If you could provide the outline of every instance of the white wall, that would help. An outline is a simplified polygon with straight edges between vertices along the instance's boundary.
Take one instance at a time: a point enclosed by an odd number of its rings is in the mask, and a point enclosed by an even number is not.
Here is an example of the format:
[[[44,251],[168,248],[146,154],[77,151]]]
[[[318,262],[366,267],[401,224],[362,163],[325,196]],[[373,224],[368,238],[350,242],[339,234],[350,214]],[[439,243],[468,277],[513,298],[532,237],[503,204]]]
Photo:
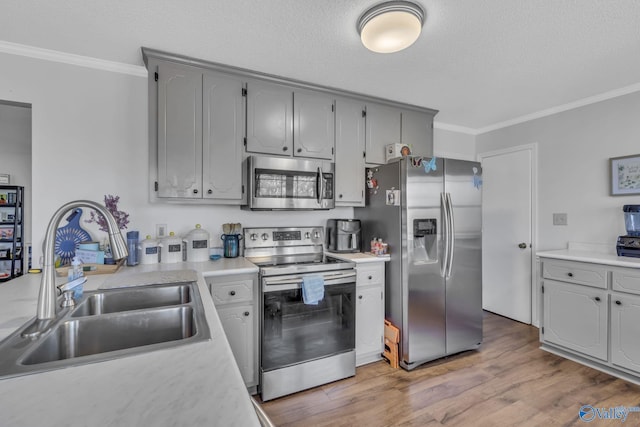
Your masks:
[[[623,204],[640,204],[640,196],[610,197],[609,158],[640,153],[640,92],[622,96],[476,136],[477,152],[481,153],[524,144],[538,143],[538,250],[566,248],[568,241],[608,244],[613,250],[617,235],[625,234],[622,210]],[[552,213],[568,213],[568,226],[553,226]]]
[[[465,160],[476,161],[476,144],[474,135],[442,129],[435,127],[434,132],[434,155],[438,157]]]
[[[0,173],[10,175],[10,185],[25,186],[25,211],[23,215],[25,231],[24,240],[27,244],[31,242],[31,189],[31,109],[27,107],[0,103]]]

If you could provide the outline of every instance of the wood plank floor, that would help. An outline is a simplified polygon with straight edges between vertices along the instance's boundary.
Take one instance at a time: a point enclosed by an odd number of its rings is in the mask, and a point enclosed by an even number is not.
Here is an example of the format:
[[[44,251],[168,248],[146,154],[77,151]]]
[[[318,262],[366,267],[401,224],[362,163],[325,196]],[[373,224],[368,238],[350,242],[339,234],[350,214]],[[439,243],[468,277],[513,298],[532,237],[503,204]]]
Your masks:
[[[276,426],[367,426],[540,426],[613,425],[640,426],[640,413],[630,413],[624,425],[620,420],[595,420],[587,424],[578,417],[579,408],[584,404],[599,408],[640,406],[640,387],[576,363],[540,350],[538,339],[538,329],[488,312],[484,314],[484,342],[479,350],[467,352],[421,366],[410,372],[392,368],[385,362],[377,362],[357,368],[356,376],[261,404]]]

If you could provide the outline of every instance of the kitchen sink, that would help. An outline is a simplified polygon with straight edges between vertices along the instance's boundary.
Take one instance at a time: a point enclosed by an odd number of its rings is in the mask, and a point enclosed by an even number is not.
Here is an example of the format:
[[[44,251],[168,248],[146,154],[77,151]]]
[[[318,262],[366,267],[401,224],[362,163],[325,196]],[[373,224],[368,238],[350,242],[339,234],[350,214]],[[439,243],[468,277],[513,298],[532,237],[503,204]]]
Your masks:
[[[191,302],[191,285],[181,284],[180,285],[148,286],[143,286],[132,288],[118,289],[94,293],[90,296],[82,301],[72,312],[71,317],[80,317],[135,310],[150,308],[183,304]]]
[[[137,311],[114,315],[71,320],[60,323],[29,355],[22,360],[23,364],[30,365],[115,351],[186,339],[195,335],[196,331],[193,317],[194,311],[192,307],[173,307],[162,309]]]
[[[75,307],[62,310],[46,332],[37,339],[22,338],[21,333],[33,324],[34,319],[21,327],[0,343],[0,378],[17,376],[114,359],[157,350],[177,347],[191,343],[209,340],[211,336],[204,314],[204,309],[196,282],[150,285],[85,292]]]

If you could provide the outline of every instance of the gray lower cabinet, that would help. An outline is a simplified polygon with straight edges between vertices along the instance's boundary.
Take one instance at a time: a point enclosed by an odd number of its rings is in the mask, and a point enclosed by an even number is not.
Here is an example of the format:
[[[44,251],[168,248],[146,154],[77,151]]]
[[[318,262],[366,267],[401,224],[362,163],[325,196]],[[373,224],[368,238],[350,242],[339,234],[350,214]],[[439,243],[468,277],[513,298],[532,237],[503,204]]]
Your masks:
[[[159,61],[152,68],[157,90],[157,145],[151,144],[151,157],[152,182],[155,181],[154,196],[161,199],[206,199],[220,203],[239,204],[243,202],[243,175],[241,166],[244,136],[244,120],[243,81],[231,75],[211,72],[184,65]]]
[[[640,372],[640,296],[634,296],[617,293],[611,293],[611,307],[611,362],[616,365],[633,371]]]
[[[247,136],[246,151],[254,153],[334,160],[335,118],[333,97],[324,93],[292,88],[287,86],[257,80],[247,82]]]
[[[541,348],[635,383],[640,385],[640,268],[629,268],[606,264],[606,259],[601,263],[546,258],[541,255],[542,269]]]
[[[255,392],[258,384],[259,342],[258,325],[258,315],[259,311],[257,307],[258,295],[257,274],[241,274],[237,275],[210,276],[205,278],[210,290],[214,304],[233,353],[235,359],[247,387],[250,391]]]
[[[603,360],[607,360],[608,296],[605,290],[549,280],[545,280],[544,287],[544,340]]]
[[[364,206],[365,202],[364,192],[365,188],[365,119],[364,115],[365,104],[360,101],[340,97],[336,101],[336,131],[335,182],[335,206]]]
[[[357,263],[356,268],[356,366],[379,360],[384,349],[384,331],[385,309],[384,297],[385,279],[385,265],[383,261],[373,263]]]

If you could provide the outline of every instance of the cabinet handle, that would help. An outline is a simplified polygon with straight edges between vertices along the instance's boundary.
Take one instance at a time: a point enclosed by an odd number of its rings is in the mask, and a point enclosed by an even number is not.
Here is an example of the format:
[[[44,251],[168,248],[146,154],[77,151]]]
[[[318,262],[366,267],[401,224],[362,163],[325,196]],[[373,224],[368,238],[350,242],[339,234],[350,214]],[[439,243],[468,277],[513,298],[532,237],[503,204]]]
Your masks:
[[[573,277],[573,273],[570,272],[566,274],[570,277]]]
[[[302,151],[301,147],[300,149],[299,147],[297,150],[298,153],[301,153]]]
[[[210,189],[208,189],[207,193],[210,194],[212,194],[212,190]]]
[[[233,290],[229,292],[229,295],[234,296],[236,295],[236,292]]]
[[[595,297],[595,301],[600,302],[601,298],[600,300],[600,297]]]
[[[197,194],[198,192],[197,188],[196,190],[195,188],[193,191],[194,194]]]
[[[339,194],[339,198],[342,198],[344,196],[341,194]]]
[[[615,301],[616,305],[622,305],[621,301],[617,300]]]
[[[359,294],[358,299],[362,299],[363,297],[364,296],[360,295]]]
[[[286,146],[281,149],[286,152],[288,150],[288,146],[287,148]]]
[[[244,314],[244,316],[248,316],[251,314],[247,311],[245,311]]]
[[[372,276],[370,274],[368,277],[368,280],[372,280]]]

